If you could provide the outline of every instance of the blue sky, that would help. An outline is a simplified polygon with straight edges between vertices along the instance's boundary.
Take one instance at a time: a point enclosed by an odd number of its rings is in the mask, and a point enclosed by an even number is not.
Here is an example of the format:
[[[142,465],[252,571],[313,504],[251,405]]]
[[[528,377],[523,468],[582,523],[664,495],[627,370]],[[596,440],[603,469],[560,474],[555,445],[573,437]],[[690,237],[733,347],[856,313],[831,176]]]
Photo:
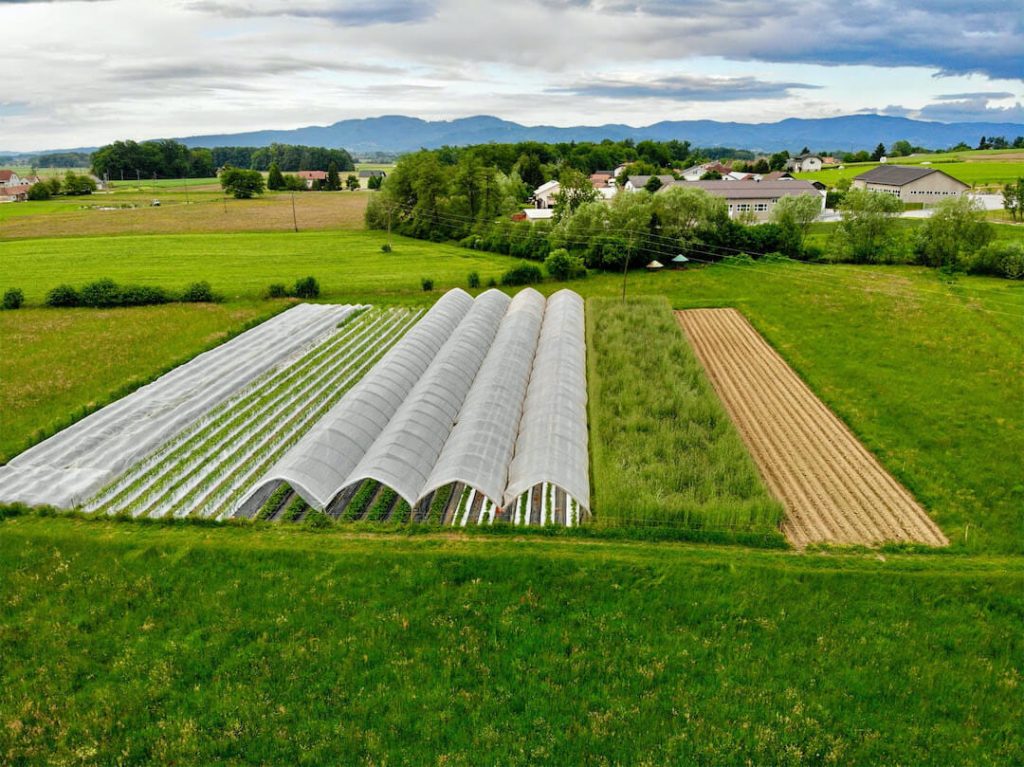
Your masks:
[[[15,0],[0,0],[0,29],[5,30],[5,71],[0,83],[0,151],[97,145],[120,137],[145,138],[324,124],[347,118],[401,113],[435,120],[487,113],[529,124],[647,124],[668,119],[714,119],[752,122],[870,112],[944,121],[1024,121],[1024,1],[998,0],[983,3],[952,0],[562,0],[499,2],[460,0]]]

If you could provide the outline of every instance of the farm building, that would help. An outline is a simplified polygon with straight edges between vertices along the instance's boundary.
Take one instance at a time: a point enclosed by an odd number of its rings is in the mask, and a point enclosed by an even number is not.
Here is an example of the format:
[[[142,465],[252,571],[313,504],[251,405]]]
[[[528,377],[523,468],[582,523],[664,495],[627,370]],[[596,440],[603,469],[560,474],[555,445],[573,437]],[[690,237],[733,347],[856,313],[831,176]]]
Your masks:
[[[684,181],[676,181],[662,187],[659,193],[671,188],[696,188],[726,199],[730,217],[752,213],[755,219],[761,221],[767,220],[775,203],[782,197],[793,195],[813,195],[820,199],[822,210],[826,201],[823,192],[807,181],[791,179],[773,181],[730,180]]]
[[[636,175],[629,176],[624,186],[625,191],[636,191],[645,189],[651,178],[651,175]],[[669,175],[660,175],[656,177],[661,181],[661,188],[672,184],[675,180],[673,176]]]
[[[701,179],[707,172],[715,172],[719,173],[724,177],[732,171],[730,167],[718,162],[709,162],[692,166],[683,170],[680,174],[683,180],[688,181],[696,181]]]
[[[300,178],[304,180],[308,189],[312,189],[318,182],[326,181],[328,175],[326,171],[311,170],[313,171],[305,170],[303,171],[298,171],[296,175]]]
[[[854,178],[852,184],[853,188],[863,189],[890,194],[906,202],[936,202],[952,196],[958,196],[970,189],[968,185],[937,169],[917,166],[886,165],[877,167]]]
[[[387,175],[385,171],[377,169],[373,169],[369,170],[359,170],[358,175],[359,179],[380,178],[386,178]]]
[[[8,184],[0,187],[0,202],[19,202],[28,200],[28,192],[31,185],[26,183],[16,185]]]

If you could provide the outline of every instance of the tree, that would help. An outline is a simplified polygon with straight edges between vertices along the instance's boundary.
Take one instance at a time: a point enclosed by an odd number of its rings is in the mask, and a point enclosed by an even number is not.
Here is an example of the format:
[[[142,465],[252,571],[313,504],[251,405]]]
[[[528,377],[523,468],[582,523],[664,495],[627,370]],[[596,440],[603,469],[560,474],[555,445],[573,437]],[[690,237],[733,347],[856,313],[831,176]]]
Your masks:
[[[700,180],[721,180],[723,177],[719,171],[713,169],[707,171],[701,176]]]
[[[766,174],[770,172],[771,168],[768,159],[761,157],[752,165],[751,171],[758,174]]]
[[[560,248],[551,252],[544,262],[546,270],[551,277],[559,281],[572,280],[586,275],[586,270],[581,257],[571,254],[564,248]]]
[[[771,220],[782,228],[788,241],[792,243],[791,250],[798,252],[802,251],[804,238],[811,225],[821,213],[821,199],[819,195],[800,194],[781,197],[772,208]]]
[[[565,168],[560,175],[559,181],[560,187],[555,199],[554,217],[559,220],[572,215],[581,205],[598,200],[598,193],[594,188],[588,176],[572,168]]]
[[[270,166],[266,183],[267,189],[275,191],[285,189],[285,180],[277,163],[272,163]]]
[[[898,253],[900,242],[895,226],[895,218],[903,209],[902,202],[893,195],[852,188],[846,195],[840,208],[841,219],[834,233],[836,248],[841,257],[855,263],[866,263],[890,260]]]
[[[384,179],[383,175],[371,175],[368,180],[368,184],[367,185],[369,190],[379,190],[382,186]]]
[[[191,177],[196,178],[208,178],[215,175],[215,169],[212,151],[206,148],[194,148],[189,150],[189,157],[188,162],[189,168],[188,172]]]
[[[27,194],[28,200],[39,201],[51,199],[51,192],[49,184],[45,182],[37,182],[30,187]]]
[[[93,178],[85,174],[77,174],[69,170],[65,175],[63,182],[60,189],[62,193],[70,196],[85,195],[92,194],[97,188],[97,184]]]
[[[987,222],[984,207],[972,198],[964,195],[942,201],[918,233],[915,251],[919,263],[929,266],[955,268],[991,241],[994,236],[993,226]]]
[[[1004,208],[1010,213],[1012,220],[1024,219],[1024,177],[1019,177],[1016,181],[1005,184],[1003,190]]]
[[[913,153],[913,147],[908,140],[900,140],[893,143],[890,152],[891,155],[899,157],[900,156],[907,156]]]
[[[883,143],[880,142],[872,153],[871,156],[871,160],[876,161],[880,161],[882,157],[886,156],[886,149]]]
[[[661,180],[658,175],[653,175],[648,178],[648,180],[643,187],[652,194],[658,191],[663,185]]]
[[[221,172],[220,179],[222,189],[226,192],[230,193],[237,199],[247,199],[260,194],[264,191],[265,183],[262,175],[259,171],[234,168],[227,168]]]
[[[360,184],[359,180],[357,176],[353,174],[349,174],[346,179],[346,188],[350,191],[358,191],[360,188]]]
[[[327,191],[337,191],[341,189],[341,183],[337,164],[332,161],[329,165],[327,173],[326,185]]]

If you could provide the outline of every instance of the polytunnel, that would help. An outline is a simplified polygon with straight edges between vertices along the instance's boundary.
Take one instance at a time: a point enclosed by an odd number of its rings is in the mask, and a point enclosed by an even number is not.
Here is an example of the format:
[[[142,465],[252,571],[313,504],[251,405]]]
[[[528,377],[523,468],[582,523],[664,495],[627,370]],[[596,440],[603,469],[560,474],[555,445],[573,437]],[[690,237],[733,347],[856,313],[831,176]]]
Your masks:
[[[346,305],[323,305],[301,304],[206,352],[56,434],[13,459],[6,467],[0,467],[0,499],[69,508],[89,497],[112,478],[266,372],[329,331],[361,307]]]
[[[584,508],[589,511],[590,501],[587,415],[587,395],[584,309],[583,299],[572,291],[562,290],[548,298],[532,373],[523,406],[523,414],[504,498],[506,506],[532,487],[545,482],[560,488]]]
[[[366,480],[375,480],[393,490],[411,506],[415,506],[455,424],[460,412],[510,304],[510,298],[498,290],[490,290],[480,295],[380,435],[345,481],[337,486],[334,495],[341,494]]]
[[[424,374],[456,328],[474,305],[473,299],[464,291],[457,289],[443,295],[427,313],[344,398],[339,401],[257,484],[239,508],[247,507],[248,499],[265,494],[267,486],[284,480],[313,507],[323,510],[382,433],[416,384]]]
[[[535,289],[527,288],[513,298],[502,320],[489,351],[466,398],[456,423],[437,461],[419,494],[422,498],[448,484],[460,482],[473,487],[497,506],[501,505],[520,422],[523,404],[534,361],[546,300]]]

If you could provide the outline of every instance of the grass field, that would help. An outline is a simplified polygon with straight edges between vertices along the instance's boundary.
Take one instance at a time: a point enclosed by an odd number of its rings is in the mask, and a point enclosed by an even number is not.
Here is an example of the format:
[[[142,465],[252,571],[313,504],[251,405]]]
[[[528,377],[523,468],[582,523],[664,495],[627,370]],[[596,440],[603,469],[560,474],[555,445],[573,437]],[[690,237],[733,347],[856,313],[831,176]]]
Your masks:
[[[1010,765],[1024,761],[1024,733],[1019,726],[1024,650],[1019,624],[1024,613],[1022,561],[938,556],[801,555],[693,546],[418,536],[353,537],[285,528],[212,528],[24,517],[0,522],[0,724],[0,760],[13,767],[33,764],[535,764]]]
[[[591,298],[587,304],[589,406],[593,471],[596,478],[594,506],[598,525],[686,527],[697,531],[723,531],[759,534],[770,540],[777,538],[782,507],[768,494],[743,443],[678,326],[667,298],[637,299],[624,304],[615,298]]]
[[[225,305],[176,304],[161,306],[103,310],[83,309],[56,310],[42,309],[23,309],[16,312],[0,312],[0,410],[3,427],[0,431],[0,463],[10,459],[40,433],[46,435],[72,418],[92,411],[208,347],[217,344],[252,321],[278,310],[280,302],[254,302]]]

